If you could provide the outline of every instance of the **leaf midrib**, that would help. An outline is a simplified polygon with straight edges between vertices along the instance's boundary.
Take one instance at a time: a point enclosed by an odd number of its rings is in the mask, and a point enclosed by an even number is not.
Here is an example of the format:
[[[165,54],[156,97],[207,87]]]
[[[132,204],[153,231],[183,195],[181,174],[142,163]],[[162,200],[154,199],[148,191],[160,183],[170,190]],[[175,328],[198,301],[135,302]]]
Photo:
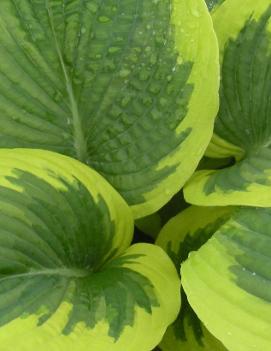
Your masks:
[[[72,121],[74,133],[73,138],[74,136],[74,145],[77,159],[85,163],[87,159],[87,145],[85,135],[84,136],[82,121],[79,113],[77,101],[76,100],[74,94],[72,83],[67,71],[60,48],[56,34],[54,25],[53,16],[50,9],[49,0],[46,0],[46,7],[51,28],[55,44],[56,50],[58,55],[65,80],[66,88],[69,98],[72,117]]]
[[[58,268],[50,269],[46,268],[46,269],[34,271],[30,271],[25,273],[16,274],[8,275],[10,276],[5,276],[0,278],[0,284],[4,281],[15,279],[28,278],[40,276],[58,276],[68,278],[83,278],[88,276],[93,272],[90,270],[85,269],[69,268]]]

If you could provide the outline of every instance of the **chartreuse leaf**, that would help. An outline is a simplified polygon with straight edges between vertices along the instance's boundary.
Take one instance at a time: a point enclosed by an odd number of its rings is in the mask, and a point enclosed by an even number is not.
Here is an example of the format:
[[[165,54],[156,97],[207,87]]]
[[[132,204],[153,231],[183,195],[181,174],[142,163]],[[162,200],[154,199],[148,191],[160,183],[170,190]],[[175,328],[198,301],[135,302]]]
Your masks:
[[[232,212],[231,208],[195,207],[190,207],[172,219],[164,226],[159,235],[156,243],[164,249],[171,257],[177,269],[180,270],[181,263],[187,259],[190,252],[198,249],[208,240],[221,224],[225,222]],[[180,313],[177,319],[168,329],[160,345],[162,351],[226,351],[225,347],[206,329],[190,306],[184,291],[181,291],[182,299],[182,305]]]
[[[1,349],[8,351],[27,351],[31,350],[48,351],[84,351],[88,349],[95,351],[134,351],[143,350],[148,351],[158,344],[167,326],[176,318],[180,303],[179,291],[180,287],[178,275],[171,261],[161,249],[153,245],[140,244],[129,247],[132,238],[133,226],[132,214],[128,206],[115,190],[97,173],[81,163],[66,156],[47,151],[20,149],[14,150],[0,149],[0,339]]]
[[[185,190],[186,201],[199,205],[247,205],[265,207],[271,207],[271,198],[269,189],[271,182],[271,150],[270,146],[271,134],[271,93],[271,0],[256,1],[252,0],[227,0],[213,13],[213,19],[219,42],[221,59],[221,77],[220,108],[215,127],[215,134],[207,154],[216,158],[234,156],[237,164],[218,171],[198,171],[188,184]]]
[[[144,217],[154,212],[162,206],[178,191],[193,172],[210,140],[218,102],[218,50],[211,20],[203,0],[89,0],[85,1],[77,0],[64,1],[56,0],[0,0],[0,147],[20,147],[46,149],[59,152],[76,158],[86,163],[103,175],[122,195],[132,208],[135,217]]]
[[[271,269],[271,210],[263,208],[248,208],[235,209],[231,216],[215,233],[211,239],[196,252],[192,253],[182,267],[181,271],[183,287],[194,310],[212,333],[225,344],[229,351],[264,351],[270,349],[271,341],[270,327],[271,319]]]

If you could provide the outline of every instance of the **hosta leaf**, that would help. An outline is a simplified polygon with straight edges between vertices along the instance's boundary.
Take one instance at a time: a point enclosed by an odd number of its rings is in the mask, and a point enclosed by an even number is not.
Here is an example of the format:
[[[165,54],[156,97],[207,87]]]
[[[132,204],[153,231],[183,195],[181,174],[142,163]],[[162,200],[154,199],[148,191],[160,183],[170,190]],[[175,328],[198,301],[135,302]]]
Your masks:
[[[271,279],[270,271],[271,263],[271,210],[263,208],[243,208],[235,210],[231,216],[216,232],[211,239],[196,252],[192,253],[189,258],[182,266],[181,272],[182,276],[182,283],[191,305],[210,331],[231,351],[262,351],[269,350],[271,343],[270,327],[271,319],[271,297],[270,293]]]
[[[153,245],[143,244],[134,245],[128,248],[132,238],[133,223],[131,211],[128,206],[113,188],[97,173],[81,163],[66,156],[46,151],[23,149],[12,150],[0,149],[0,340],[1,348],[6,351],[27,351],[32,350],[47,351],[84,351],[89,348],[96,351],[136,351],[141,350],[148,351],[158,344],[166,328],[176,317],[180,304],[178,275],[170,260],[161,249]]]
[[[232,156],[236,158],[236,164],[219,171],[198,171],[188,184],[185,190],[186,201],[199,205],[246,205],[266,207],[271,207],[271,198],[269,189],[271,182],[271,150],[270,146],[271,134],[271,125],[270,121],[271,105],[271,6],[270,0],[255,1],[251,0],[227,0],[213,13],[213,19],[219,42],[221,59],[221,75],[220,108],[215,127],[215,134],[207,153],[209,156],[218,158]]]
[[[211,137],[214,117],[217,111],[218,69],[217,46],[210,17],[203,0],[110,0],[106,1],[90,0],[72,0],[68,1],[52,0],[0,0],[0,147],[20,147],[46,149],[73,156],[93,167],[113,185],[133,208],[134,216],[142,217],[154,212],[164,204],[179,190],[195,169]]]
[[[227,208],[190,207],[172,219],[164,226],[159,235],[156,243],[163,248],[171,257],[177,269],[179,270],[182,262],[186,260],[190,252],[198,249],[208,240],[221,224],[225,222],[230,215],[232,210]],[[168,329],[160,345],[162,351],[226,351],[225,347],[206,329],[190,306],[183,290],[182,293],[182,305],[180,313],[177,319]]]

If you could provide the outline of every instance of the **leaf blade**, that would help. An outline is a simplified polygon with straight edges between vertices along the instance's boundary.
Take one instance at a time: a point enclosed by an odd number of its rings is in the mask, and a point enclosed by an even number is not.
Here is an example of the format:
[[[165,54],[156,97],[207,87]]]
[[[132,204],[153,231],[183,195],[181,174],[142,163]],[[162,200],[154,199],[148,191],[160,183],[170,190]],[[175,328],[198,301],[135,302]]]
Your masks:
[[[270,214],[269,209],[241,208],[235,212],[232,216],[199,251],[192,254],[182,267],[183,284],[189,300],[198,315],[215,336],[222,341],[229,350],[243,350],[264,349],[270,343],[267,325],[271,322],[268,312],[270,308],[270,302],[268,295],[269,277],[265,266],[270,264],[268,249],[270,242],[268,231]],[[262,279],[264,274],[266,280]]]
[[[257,4],[252,1],[247,1],[245,9],[241,8],[239,2],[227,0],[213,13],[214,24],[218,37],[220,49],[221,72],[222,78],[220,93],[221,105],[215,125],[215,133],[207,151],[208,156],[219,158],[232,155],[236,160],[236,165],[216,172],[205,172],[195,173],[185,190],[185,197],[189,202],[199,205],[231,205],[270,206],[270,201],[266,193],[268,189],[270,163],[269,159],[270,147],[269,143],[270,135],[269,117],[270,101],[269,87],[270,45],[271,36],[270,25],[270,4],[267,0]],[[229,20],[233,24],[230,30],[226,24]],[[191,191],[194,186],[195,192]]]
[[[210,18],[201,0],[190,2],[170,1],[150,3],[139,0],[119,1],[111,0],[105,5],[96,0],[89,3],[75,0],[64,5],[56,0],[42,4],[37,0],[32,1],[4,0],[2,4],[1,28],[0,71],[2,85],[0,85],[1,147],[25,147],[47,149],[78,158],[97,170],[117,189],[132,207],[136,217],[143,217],[154,212],[164,205],[179,189],[194,170],[209,141],[217,107],[218,73],[217,45]],[[193,157],[187,161],[186,153],[193,148]],[[199,120],[198,107],[204,101]]]
[[[228,208],[200,207],[191,206],[170,220],[162,229],[157,239],[156,244],[162,247],[168,254],[179,271],[182,263],[189,257],[190,253],[200,248],[212,235],[221,224],[225,222],[230,215],[232,210]],[[183,290],[181,291],[182,301],[182,305],[181,310],[177,319],[168,329],[160,345],[161,349],[165,351],[182,350],[209,350],[225,350],[224,346],[213,336],[200,320],[196,314],[192,309]]]

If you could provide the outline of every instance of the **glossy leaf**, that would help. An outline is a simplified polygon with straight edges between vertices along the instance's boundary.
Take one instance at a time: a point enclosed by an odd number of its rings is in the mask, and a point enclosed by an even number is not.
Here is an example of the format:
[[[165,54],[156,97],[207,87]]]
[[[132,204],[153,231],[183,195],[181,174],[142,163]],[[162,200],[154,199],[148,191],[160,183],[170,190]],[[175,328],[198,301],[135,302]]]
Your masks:
[[[165,225],[160,233],[156,243],[164,249],[172,259],[177,269],[179,270],[182,262],[186,260],[191,252],[200,248],[212,235],[221,224],[225,222],[230,215],[232,209],[226,208],[190,207],[172,219]],[[183,290],[182,293],[182,305],[180,313],[177,319],[168,329],[160,345],[162,351],[226,351],[225,347],[209,332],[201,322],[189,304]]]
[[[81,163],[66,156],[46,151],[23,149],[12,150],[0,149],[0,340],[1,348],[6,351],[27,351],[31,350],[48,351],[83,351],[89,348],[96,351],[132,351],[141,350],[148,351],[158,344],[166,328],[176,317],[180,304],[178,275],[170,260],[161,249],[153,245],[140,244],[129,247],[132,238],[133,226],[132,214],[128,206],[115,190],[97,173]]]
[[[210,17],[203,0],[129,0],[87,1],[73,0],[64,2],[59,0],[0,0],[0,147],[20,147],[46,149],[59,152],[79,159],[98,171],[115,187],[132,207],[135,217],[145,217],[161,207],[179,190],[194,171],[210,140],[218,102],[218,55],[216,41]]]
[[[271,0],[256,1],[252,0],[226,0],[213,14],[214,25],[219,41],[221,61],[221,73],[220,108],[215,125],[215,134],[206,154],[212,157],[235,157],[236,161],[234,165],[218,171],[201,171],[196,173],[189,182],[185,190],[185,194],[187,201],[194,204],[211,206],[220,205],[245,205],[267,207],[271,207],[271,195],[270,191],[271,177],[271,152],[270,148],[271,132],[270,114],[271,110],[271,23]]]
[[[183,265],[181,270],[182,278],[182,283],[189,301],[201,320],[205,323],[207,327],[217,338],[223,342],[229,351],[260,351],[269,350],[271,343],[270,327],[271,319],[271,297],[270,292],[271,277],[270,273],[271,261],[271,210],[262,208],[242,208],[235,209],[230,218],[218,228],[212,238],[196,252],[192,253]]]

